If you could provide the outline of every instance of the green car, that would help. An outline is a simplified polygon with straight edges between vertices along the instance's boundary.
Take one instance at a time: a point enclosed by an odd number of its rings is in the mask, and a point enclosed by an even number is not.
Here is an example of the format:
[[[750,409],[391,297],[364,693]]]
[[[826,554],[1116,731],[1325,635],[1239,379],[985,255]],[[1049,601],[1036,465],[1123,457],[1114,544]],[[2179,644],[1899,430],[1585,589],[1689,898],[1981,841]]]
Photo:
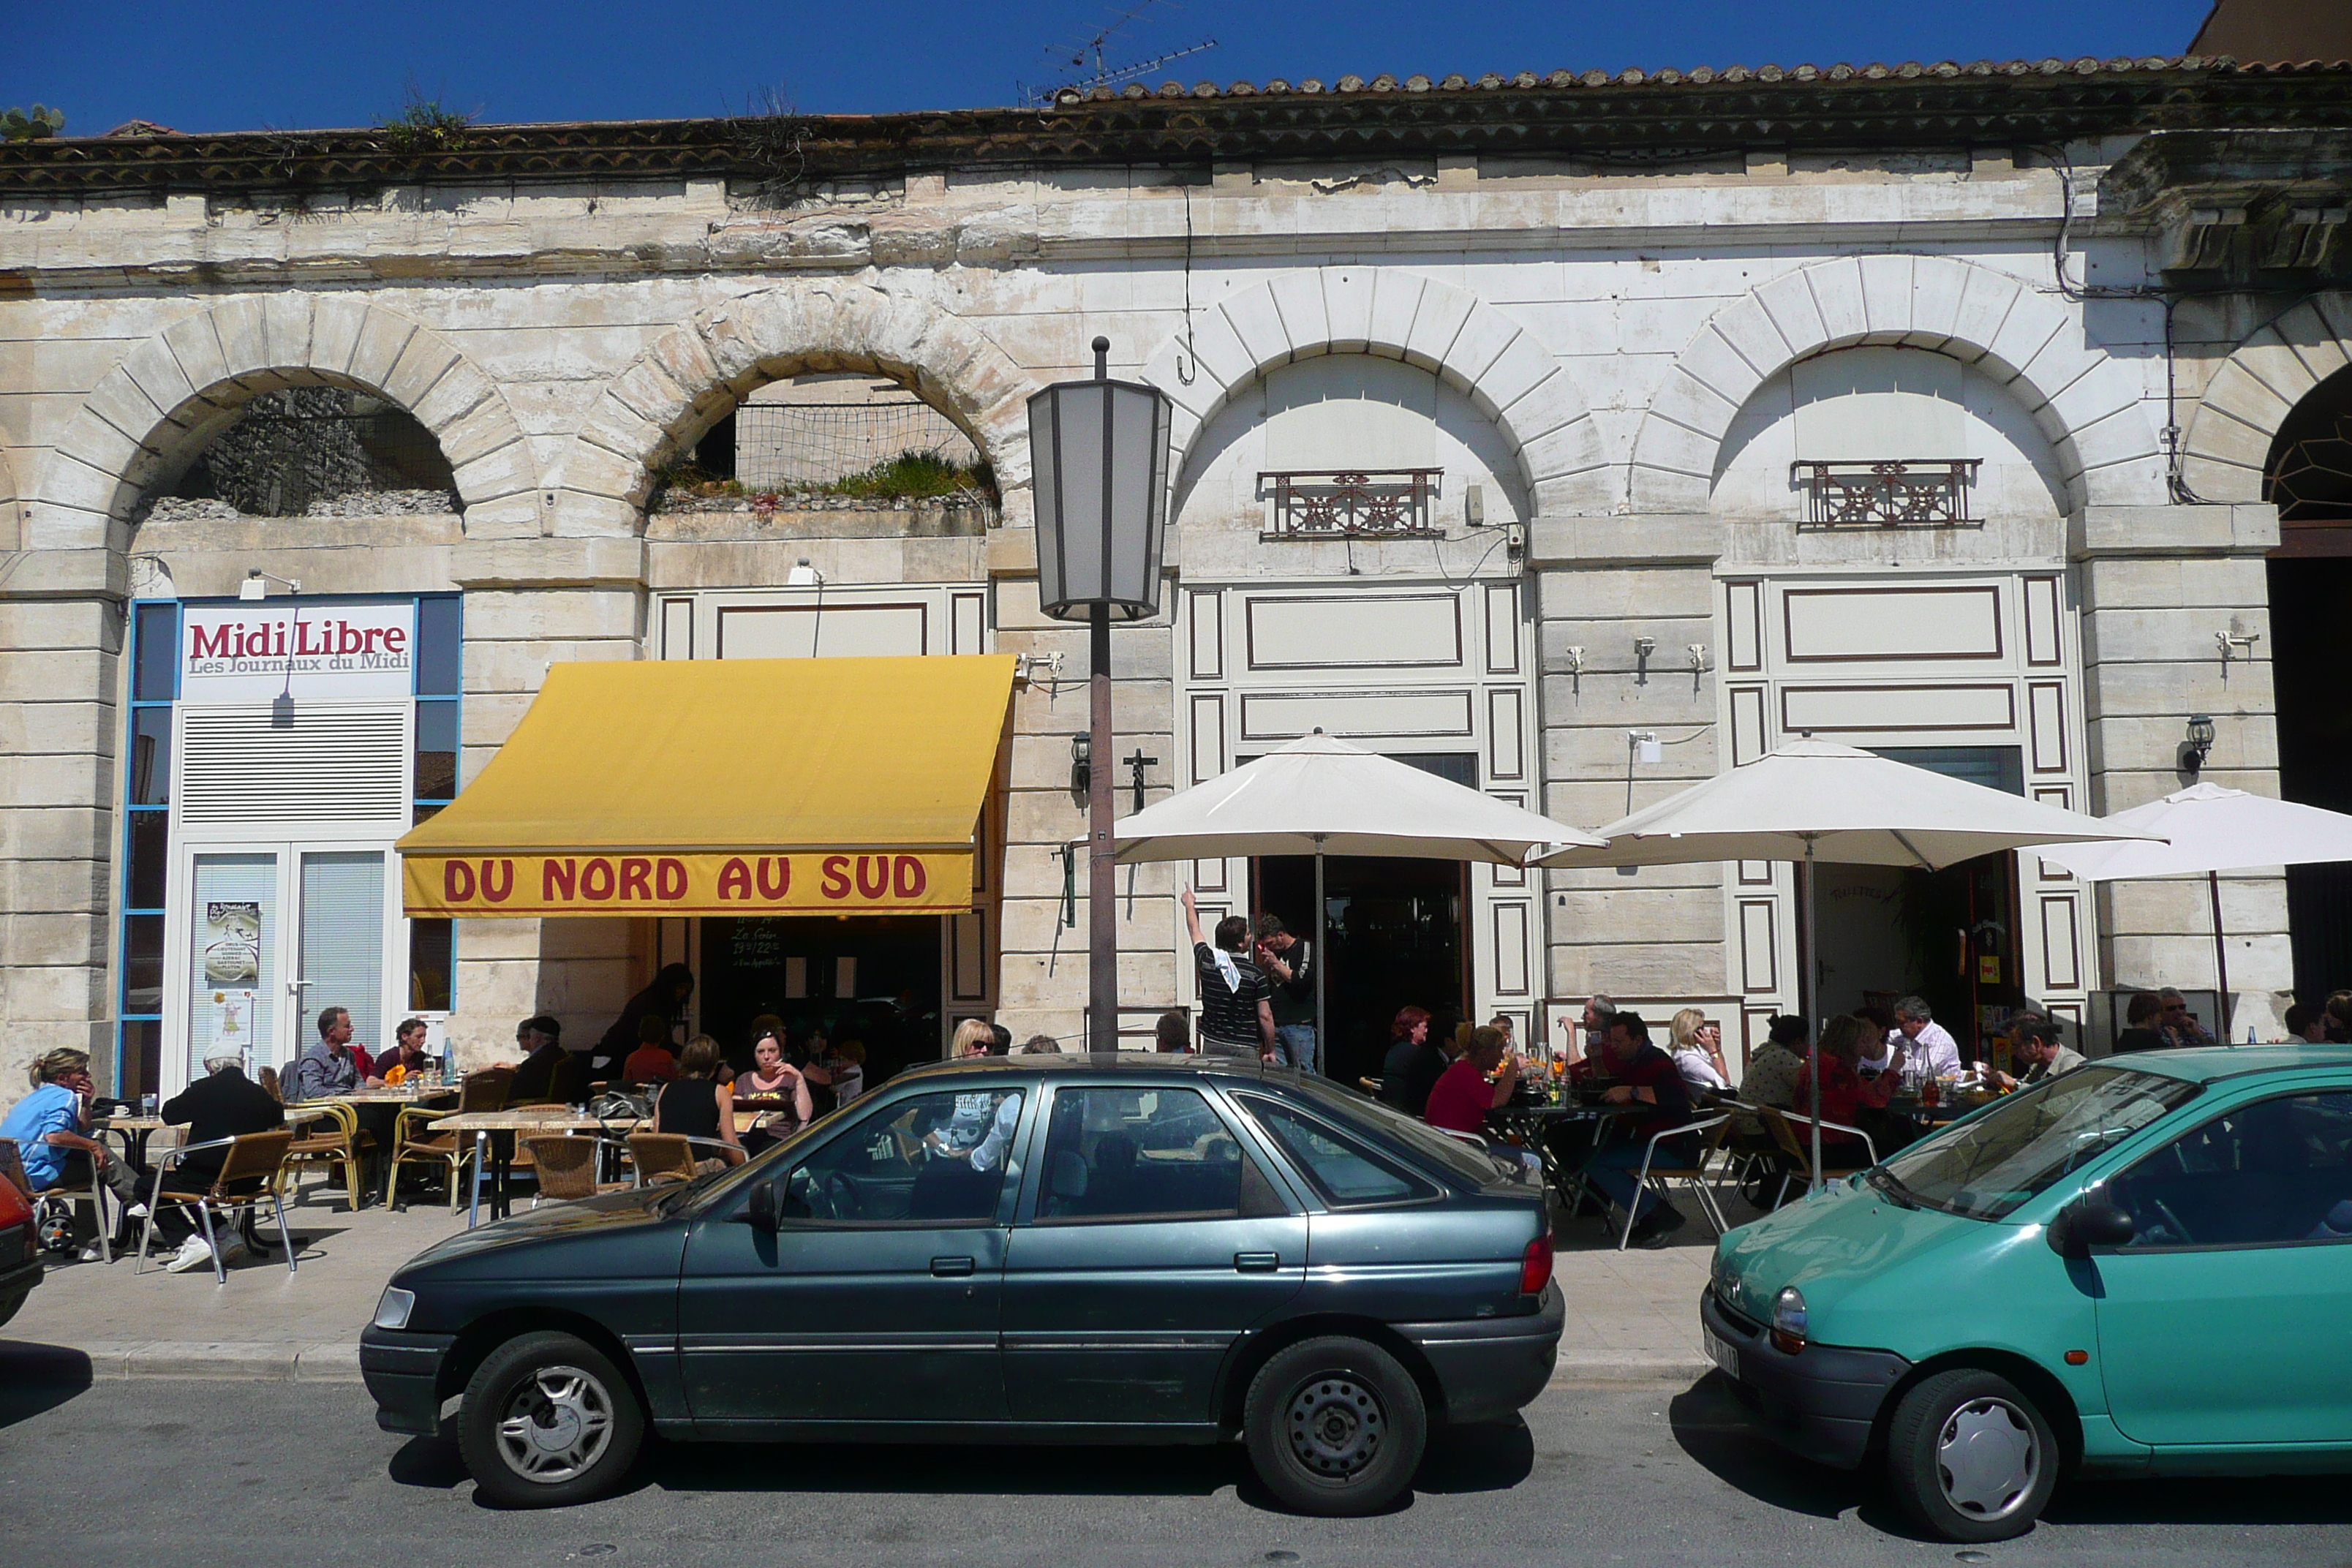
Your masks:
[[[2352,1048],[2252,1047],[2148,1053],[2095,1062],[2000,1100],[1861,1173],[1724,1237],[1700,1310],[1708,1352],[1776,1440],[1806,1458],[1849,1469],[1883,1462],[1895,1499],[1923,1528],[1954,1541],[2001,1540],[2030,1529],[2062,1475],[2272,1474],[2352,1469]]]

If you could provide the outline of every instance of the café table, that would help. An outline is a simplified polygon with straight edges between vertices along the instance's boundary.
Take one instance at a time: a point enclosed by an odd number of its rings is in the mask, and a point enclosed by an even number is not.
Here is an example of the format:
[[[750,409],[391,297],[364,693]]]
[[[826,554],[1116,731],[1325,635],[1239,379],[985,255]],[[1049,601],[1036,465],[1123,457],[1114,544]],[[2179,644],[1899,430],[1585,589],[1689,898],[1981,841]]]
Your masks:
[[[467,1229],[477,1227],[482,1205],[485,1169],[491,1164],[491,1134],[500,1132],[515,1134],[593,1133],[628,1133],[641,1125],[637,1119],[605,1120],[566,1106],[552,1104],[489,1111],[458,1112],[435,1121],[435,1131],[476,1135],[476,1162],[468,1209]],[[492,1219],[505,1218],[509,1212],[507,1161],[499,1160],[490,1180]]]
[[[1488,1111],[1488,1125],[1517,1138],[1538,1154],[1548,1184],[1559,1197],[1571,1217],[1587,1190],[1583,1163],[1570,1169],[1559,1156],[1550,1135],[1557,1128],[1583,1125],[1591,1129],[1593,1152],[1604,1145],[1618,1118],[1650,1109],[1644,1106],[1572,1102],[1562,1104],[1508,1104]]]

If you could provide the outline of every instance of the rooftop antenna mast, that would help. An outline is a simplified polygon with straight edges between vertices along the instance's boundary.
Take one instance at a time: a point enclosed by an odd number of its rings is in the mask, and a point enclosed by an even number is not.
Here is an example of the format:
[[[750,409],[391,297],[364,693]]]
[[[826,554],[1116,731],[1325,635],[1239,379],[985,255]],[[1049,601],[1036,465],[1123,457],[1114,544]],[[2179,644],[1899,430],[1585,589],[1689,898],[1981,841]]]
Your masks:
[[[1057,72],[1081,73],[1045,87],[1016,84],[1022,101],[1034,106],[1051,103],[1059,92],[1072,89],[1082,91],[1116,85],[1139,78],[1176,60],[1217,47],[1217,41],[1211,37],[1138,62],[1114,68],[1108,65],[1105,49],[1115,35],[1159,5],[1175,5],[1176,0],[1142,0],[1113,15],[1106,25],[1082,42],[1047,48]]]

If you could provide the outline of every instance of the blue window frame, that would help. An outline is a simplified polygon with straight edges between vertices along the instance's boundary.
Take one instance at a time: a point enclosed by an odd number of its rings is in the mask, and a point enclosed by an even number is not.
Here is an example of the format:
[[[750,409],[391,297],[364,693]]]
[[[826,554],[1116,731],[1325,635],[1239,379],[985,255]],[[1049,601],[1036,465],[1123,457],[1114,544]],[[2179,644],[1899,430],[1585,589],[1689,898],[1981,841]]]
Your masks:
[[[124,1099],[161,1090],[165,920],[169,884],[173,717],[178,695],[180,601],[138,601],[131,608],[131,689],[122,753],[122,833],[116,879],[120,959],[117,971],[115,1093]],[[416,595],[416,638],[412,670],[415,735],[413,820],[421,822],[447,804],[457,794],[461,700],[462,602],[457,595]],[[410,921],[409,1003],[413,1010],[448,1011],[454,1003],[454,922],[445,919]]]

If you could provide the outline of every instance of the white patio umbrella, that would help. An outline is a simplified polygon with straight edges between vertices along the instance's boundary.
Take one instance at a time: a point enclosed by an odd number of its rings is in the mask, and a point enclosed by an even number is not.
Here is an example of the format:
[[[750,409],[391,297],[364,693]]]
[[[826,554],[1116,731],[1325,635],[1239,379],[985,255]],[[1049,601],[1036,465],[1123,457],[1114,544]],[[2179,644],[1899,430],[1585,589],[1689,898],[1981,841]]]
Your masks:
[[[1817,860],[1936,869],[1994,851],[2066,842],[2145,839],[2153,836],[1842,745],[1799,740],[1596,830],[1608,842],[1601,849],[1572,847],[1538,856],[1531,863],[1551,868],[1593,868],[1743,860],[1790,860],[1807,866],[1802,942],[1810,963],[1816,956],[1813,867]],[[1817,1029],[1813,1049],[1812,1153],[1818,1174],[1821,1151]]]
[[[1318,1044],[1326,1042],[1324,858],[1327,854],[1477,861],[1518,867],[1537,849],[1602,843],[1591,835],[1318,731],[1120,820],[1114,828],[1116,860],[1129,864],[1230,856],[1309,855],[1315,858],[1316,945],[1314,958]]]
[[[2218,879],[2221,872],[2278,866],[2352,860],[2352,816],[2259,795],[2210,783],[2200,784],[2100,820],[2108,826],[2160,835],[2166,842],[2061,843],[2039,848],[2041,857],[2092,882],[2204,874],[2209,884],[2223,1038],[2228,1037],[2230,996]]]

